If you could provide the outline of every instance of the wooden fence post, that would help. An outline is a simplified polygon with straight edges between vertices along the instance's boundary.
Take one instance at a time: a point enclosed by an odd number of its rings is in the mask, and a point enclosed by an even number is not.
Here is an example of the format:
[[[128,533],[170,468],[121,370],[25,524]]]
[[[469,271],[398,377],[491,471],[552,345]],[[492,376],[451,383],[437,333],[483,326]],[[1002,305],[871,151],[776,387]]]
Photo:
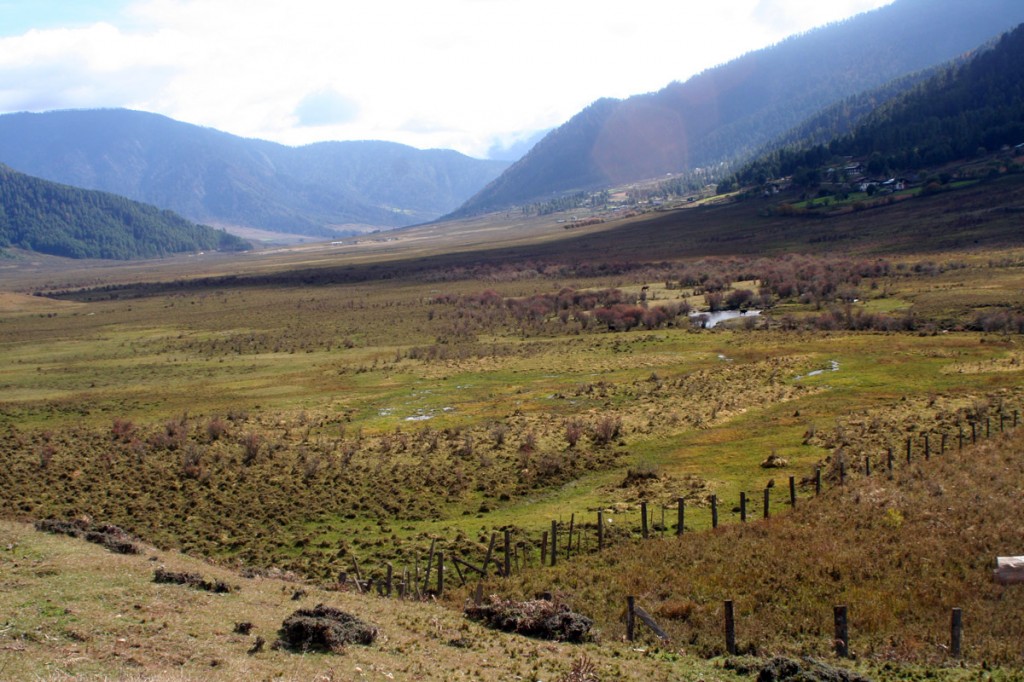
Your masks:
[[[767,520],[770,516],[770,495],[771,487],[765,486],[763,494],[763,518]]]
[[[710,500],[711,504],[712,526],[713,529],[718,527],[718,520],[717,499],[717,495],[711,495]]]
[[[597,535],[598,549],[599,551],[603,550],[604,546],[604,532],[603,515],[603,511],[599,510],[597,513]]]
[[[641,523],[642,537],[647,540],[649,534],[648,529],[647,505],[646,501],[642,501],[641,505],[642,525]]]
[[[985,438],[989,438],[991,434],[990,425],[990,418],[987,414],[985,420]]]
[[[893,452],[892,448],[888,448],[887,453],[887,463],[888,473],[890,480],[893,476],[894,460]]]
[[[821,467],[817,465],[815,472],[815,496],[820,495],[821,491],[822,479]]]
[[[635,596],[627,596],[627,604],[626,633],[627,641],[633,642],[635,635]]]
[[[871,473],[871,459],[869,455],[865,457],[865,475],[870,477]]]
[[[680,497],[677,500],[678,507],[677,518],[677,536],[681,536],[684,531],[684,498]]]
[[[504,577],[508,578],[511,574],[511,532],[507,528],[504,532]]]
[[[437,552],[438,559],[437,574],[437,595],[439,596],[443,595],[444,587],[444,552]]]
[[[791,507],[795,508],[797,499],[796,497],[796,493],[795,476],[789,476],[789,491],[790,501]]]
[[[835,644],[835,651],[837,656],[843,658],[849,657],[849,643],[847,613],[847,607],[843,605],[834,606]]]
[[[736,655],[736,639],[734,613],[734,605],[732,600],[726,600],[724,603],[725,627],[726,650],[729,655]]]
[[[550,566],[555,567],[557,560],[557,522],[552,519],[551,526],[551,540],[550,557],[551,561]]]
[[[959,659],[961,656],[962,632],[962,608],[953,608],[951,615],[951,645],[950,650],[952,658]]]
[[[977,426],[976,422],[972,420],[970,424],[971,426],[971,443],[976,445],[977,439]]]
[[[390,598],[392,596],[393,584],[393,566],[390,562],[386,562],[386,596]]]
[[[568,537],[568,541],[566,547],[566,559],[569,559],[571,554],[573,537],[574,527],[574,513],[571,514]]]
[[[740,508],[741,522],[745,522],[747,520],[746,515],[746,494],[743,490],[740,493]]]
[[[840,457],[839,468],[839,473],[840,485],[843,486],[845,485],[845,461]]]
[[[433,559],[435,552],[435,548],[436,538],[432,539],[425,569],[425,577],[423,583],[423,591],[426,592],[429,588],[430,580],[430,576],[433,564]]]

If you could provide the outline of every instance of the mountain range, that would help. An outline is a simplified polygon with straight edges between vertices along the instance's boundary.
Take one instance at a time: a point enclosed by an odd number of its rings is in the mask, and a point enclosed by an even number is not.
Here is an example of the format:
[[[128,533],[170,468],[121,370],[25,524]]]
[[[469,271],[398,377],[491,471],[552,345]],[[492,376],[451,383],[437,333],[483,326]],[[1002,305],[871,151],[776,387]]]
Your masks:
[[[477,160],[450,150],[421,150],[390,142],[327,142],[298,147],[245,138],[172,120],[161,115],[120,109],[7,114],[0,117],[0,161],[23,173],[68,185],[114,193],[174,211],[192,220],[227,228],[246,227],[278,232],[331,237],[365,226],[392,228],[428,221],[452,210],[509,165],[507,161]]]
[[[541,140],[527,154],[452,214],[452,218],[496,210],[574,190],[606,187],[711,166],[742,162],[764,145],[822,109],[841,100],[958,57],[1024,21],[1024,3],[1014,0],[898,0],[890,5],[788,39],[772,47],[753,52],[656,92],[624,99],[599,99]]]

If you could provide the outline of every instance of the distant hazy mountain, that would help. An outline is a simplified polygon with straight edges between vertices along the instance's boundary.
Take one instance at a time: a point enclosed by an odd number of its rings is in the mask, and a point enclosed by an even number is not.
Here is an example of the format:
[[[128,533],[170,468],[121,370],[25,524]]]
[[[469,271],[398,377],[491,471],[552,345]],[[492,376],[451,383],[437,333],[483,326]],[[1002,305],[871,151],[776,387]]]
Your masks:
[[[351,224],[394,227],[427,221],[451,210],[499,174],[509,163],[474,159],[449,150],[420,150],[389,142],[331,142],[295,148],[261,140],[246,139],[143,112],[114,109],[0,115],[0,161],[25,173],[65,184],[111,192],[176,211],[193,220],[227,226],[243,226],[298,234],[331,235],[335,230]]]
[[[157,257],[177,253],[211,250],[243,250],[249,247],[247,242],[225,232],[189,222],[179,215],[112,194],[66,186],[21,174],[0,163],[0,248],[12,246],[47,254],[76,258],[132,259]]]
[[[488,211],[575,189],[585,189],[629,182],[747,158],[752,152],[830,104],[909,74],[955,58],[1024,21],[1024,2],[1013,0],[897,0],[891,5],[788,39],[775,46],[751,53],[657,92],[622,100],[600,99],[539,141],[532,150],[452,215],[466,215]]]

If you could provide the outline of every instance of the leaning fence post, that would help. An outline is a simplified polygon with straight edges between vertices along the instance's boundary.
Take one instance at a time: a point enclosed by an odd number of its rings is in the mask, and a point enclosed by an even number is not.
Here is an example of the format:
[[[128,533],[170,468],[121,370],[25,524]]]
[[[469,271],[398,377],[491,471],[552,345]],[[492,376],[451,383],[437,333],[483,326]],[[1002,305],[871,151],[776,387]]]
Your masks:
[[[950,651],[953,658],[959,659],[961,655],[962,625],[962,608],[953,608],[951,615],[951,644]]]
[[[734,605],[732,600],[726,600],[724,603],[725,627],[726,650],[728,654],[735,655],[737,650],[736,645],[734,611]]]
[[[626,636],[628,641],[633,641],[635,634],[635,596],[627,596]]]
[[[684,529],[684,498],[680,497],[677,500],[678,505],[677,528],[677,536],[682,536]]]
[[[835,644],[835,652],[838,657],[845,658],[849,657],[849,643],[847,613],[847,606],[843,605],[834,606]]]

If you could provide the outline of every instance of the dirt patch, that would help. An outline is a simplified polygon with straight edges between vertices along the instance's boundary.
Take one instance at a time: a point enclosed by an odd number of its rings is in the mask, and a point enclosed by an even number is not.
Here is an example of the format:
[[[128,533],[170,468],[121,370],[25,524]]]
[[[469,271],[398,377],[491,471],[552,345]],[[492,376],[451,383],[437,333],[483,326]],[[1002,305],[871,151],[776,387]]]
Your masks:
[[[379,634],[378,628],[350,614],[319,603],[314,609],[299,609],[283,621],[276,647],[297,651],[321,650],[331,652],[338,652],[347,644],[371,645]]]

